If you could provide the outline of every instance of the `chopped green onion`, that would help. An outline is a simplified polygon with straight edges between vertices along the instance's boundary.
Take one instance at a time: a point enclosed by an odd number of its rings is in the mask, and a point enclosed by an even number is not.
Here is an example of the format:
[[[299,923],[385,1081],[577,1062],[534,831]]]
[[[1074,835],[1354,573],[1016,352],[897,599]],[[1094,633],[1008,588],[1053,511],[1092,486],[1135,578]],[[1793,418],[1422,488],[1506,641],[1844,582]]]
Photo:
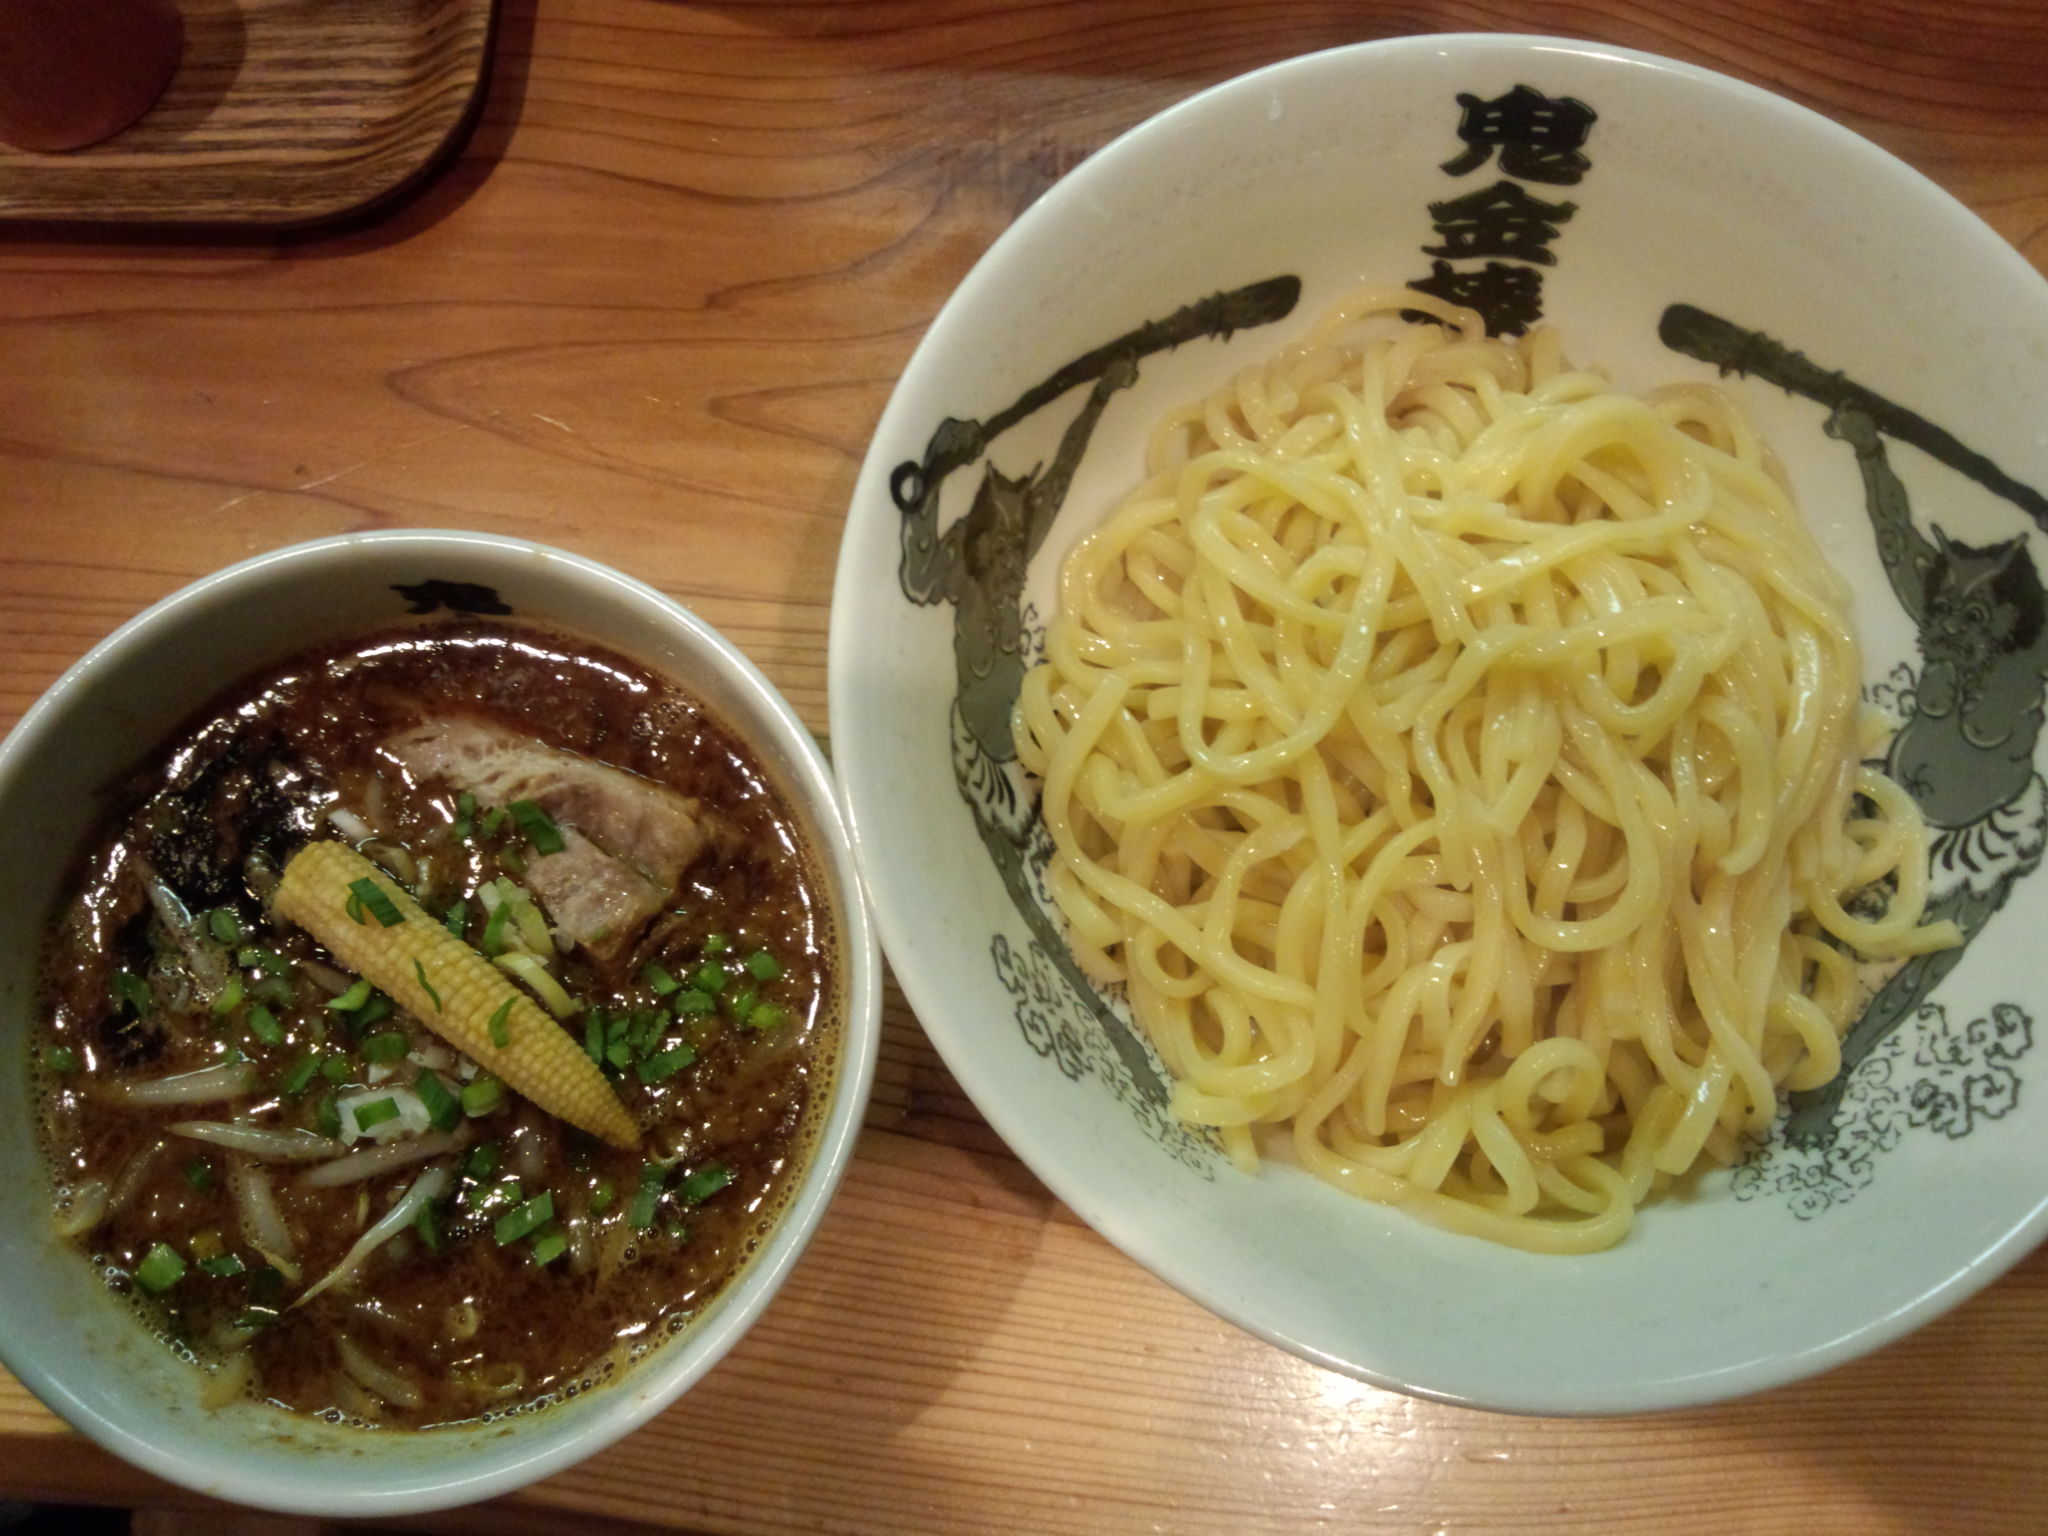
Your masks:
[[[678,990],[681,983],[657,961],[650,961],[642,968],[641,977],[658,996],[666,996]]]
[[[461,1118],[462,1108],[460,1098],[450,1090],[437,1073],[423,1070],[416,1083],[415,1087],[434,1129],[445,1132],[453,1129]]]
[[[616,1197],[616,1185],[609,1176],[600,1176],[593,1184],[589,1204],[591,1214],[601,1216],[609,1210]]]
[[[698,1053],[689,1044],[682,1044],[664,1052],[638,1062],[635,1069],[641,1083],[650,1085],[666,1080],[695,1062]]]
[[[532,1252],[534,1264],[544,1266],[551,1263],[566,1251],[567,1239],[559,1229],[551,1227],[535,1237]]]
[[[284,976],[264,975],[248,991],[248,998],[274,1008],[289,1008],[296,1004],[296,995],[291,981]]]
[[[464,1163],[464,1174],[473,1180],[480,1182],[488,1181],[495,1176],[502,1161],[502,1150],[496,1142],[486,1141],[478,1144],[470,1152]]]
[[[487,1020],[487,1032],[492,1045],[502,1050],[509,1044],[508,1018],[515,1001],[513,997],[506,997]]]
[[[494,1225],[494,1236],[498,1246],[505,1246],[532,1233],[553,1219],[554,1211],[551,1191],[543,1191],[540,1195],[518,1206],[499,1218]]]
[[[281,1091],[288,1096],[295,1096],[304,1090],[319,1072],[321,1067],[320,1058],[314,1054],[306,1054],[287,1071],[280,1083]]]
[[[651,1229],[654,1224],[656,1210],[661,1196],[661,1187],[658,1181],[652,1181],[644,1177],[628,1208],[626,1219],[628,1226],[641,1230]]]
[[[520,1180],[515,1177],[494,1184],[480,1185],[470,1191],[470,1203],[473,1213],[480,1215],[490,1211],[508,1209],[520,1205],[524,1199],[524,1191]]]
[[[434,1202],[428,1201],[422,1205],[413,1222],[413,1228],[423,1246],[430,1253],[438,1253],[442,1249],[443,1239],[437,1212]]]
[[[153,998],[147,985],[141,978],[126,970],[116,970],[111,979],[111,984],[119,1002],[124,1003],[139,1017],[148,1012],[153,1005]]]
[[[722,954],[730,947],[730,939],[724,934],[714,933],[705,939],[701,952],[706,958]]]
[[[411,1042],[406,1032],[399,1030],[389,1030],[370,1035],[362,1041],[363,1054],[368,1061],[375,1064],[391,1064],[403,1059],[409,1051]]]
[[[485,925],[482,943],[483,953],[493,958],[504,951],[505,946],[503,936],[505,927],[511,916],[510,903],[501,899],[491,910]]]
[[[41,1062],[45,1071],[58,1075],[69,1075],[79,1070],[80,1063],[76,1052],[69,1047],[53,1046],[42,1051]]]
[[[385,891],[371,878],[366,876],[349,884],[353,905],[350,914],[356,922],[362,923],[361,911],[365,910],[386,928],[403,924],[404,917]]]
[[[656,1009],[636,1010],[630,1037],[630,1044],[635,1054],[643,1056],[649,1054],[660,1040],[667,1027],[667,1018]]]
[[[414,958],[413,967],[418,983],[427,994],[437,1012],[443,1011],[443,1003],[440,995],[427,978],[422,960]]]
[[[231,975],[211,1006],[211,1013],[215,1019],[224,1018],[242,1004],[245,994],[244,980],[239,974]]]
[[[251,1034],[264,1044],[271,1045],[281,1044],[285,1038],[283,1030],[275,1016],[269,1008],[261,1004],[255,1004],[250,1009],[247,1022]]]
[[[606,1043],[605,1032],[605,1016],[602,1008],[593,1008],[586,1011],[584,1025],[584,1047],[588,1056],[601,1065],[605,1058]]]
[[[746,1027],[757,1030],[766,1030],[780,1027],[787,1020],[787,1010],[783,1006],[770,1002],[762,1002],[755,1005],[742,1021]]]
[[[606,1048],[605,1059],[612,1067],[622,1070],[633,1063],[633,1054],[630,1042],[623,1040],[610,1042]]]
[[[315,1124],[320,1133],[331,1138],[339,1136],[341,1127],[337,1095],[330,1091],[322,1096],[317,1102],[315,1110]]]
[[[679,992],[670,1005],[678,1017],[711,1013],[715,1009],[716,1000],[706,992],[693,988]]]
[[[165,1244],[157,1243],[136,1268],[134,1278],[149,1292],[159,1294],[178,1282],[186,1272],[186,1262],[177,1252]]]
[[[388,995],[378,992],[371,997],[370,1001],[355,1013],[351,1021],[351,1028],[358,1033],[392,1015],[396,1006]]]
[[[369,1003],[375,989],[367,978],[358,978],[347,990],[327,1004],[329,1009],[342,1012],[356,1012]]]
[[[499,858],[500,864],[513,875],[522,877],[526,875],[528,867],[524,859],[514,850],[508,848],[500,851]]]
[[[680,1196],[686,1204],[696,1205],[731,1184],[734,1178],[732,1171],[722,1163],[710,1163],[688,1174],[680,1188]]]
[[[487,1076],[479,1076],[461,1089],[461,1102],[464,1112],[473,1119],[492,1113],[502,1105],[504,1098],[503,1085],[497,1079]]]
[[[467,917],[467,902],[463,899],[457,899],[449,909],[444,918],[444,927],[454,937],[461,938],[465,937]]]
[[[761,981],[771,981],[779,978],[783,973],[782,966],[772,953],[763,948],[750,955],[744,962],[746,969],[756,978]]]
[[[729,971],[722,965],[711,961],[699,967],[692,978],[692,985],[699,990],[715,995],[723,991],[730,981]]]
[[[466,842],[472,835],[477,804],[474,794],[464,789],[458,796],[456,802],[456,819],[454,823],[454,834],[457,839]]]
[[[198,1266],[204,1272],[215,1277],[230,1278],[245,1273],[246,1265],[238,1255],[232,1252],[222,1252],[200,1260]]]
[[[351,1064],[346,1055],[339,1053],[331,1053],[321,1063],[320,1070],[323,1077],[328,1081],[338,1085],[348,1080],[352,1072]]]
[[[524,947],[537,956],[554,954],[555,948],[553,936],[544,916],[532,897],[512,880],[501,877],[494,884],[511,911],[513,920],[517,925],[519,938]]]
[[[398,1118],[401,1113],[394,1097],[387,1096],[358,1104],[353,1113],[358,1130],[366,1131],[376,1126]]]
[[[243,936],[240,922],[236,914],[229,908],[215,908],[207,914],[208,927],[214,938],[222,944],[232,946],[240,943]]]
[[[215,1184],[215,1175],[211,1164],[205,1157],[196,1157],[187,1161],[183,1170],[184,1179],[188,1186],[199,1193],[211,1190]]]
[[[566,844],[558,827],[538,804],[528,799],[511,802],[508,808],[527,840],[538,854],[547,855],[562,852]]]
[[[749,978],[721,999],[731,1017],[737,1020],[744,1020],[759,998],[759,985]]]
[[[482,823],[483,836],[487,840],[494,839],[506,821],[508,813],[504,806],[492,807],[486,814]]]
[[[272,950],[258,946],[247,946],[238,951],[237,961],[242,967],[262,970],[266,975],[283,978],[291,974],[291,964]]]
[[[566,1019],[577,1011],[575,1002],[557,980],[534,955],[518,951],[510,951],[493,957],[492,963],[530,989],[557,1019]]]

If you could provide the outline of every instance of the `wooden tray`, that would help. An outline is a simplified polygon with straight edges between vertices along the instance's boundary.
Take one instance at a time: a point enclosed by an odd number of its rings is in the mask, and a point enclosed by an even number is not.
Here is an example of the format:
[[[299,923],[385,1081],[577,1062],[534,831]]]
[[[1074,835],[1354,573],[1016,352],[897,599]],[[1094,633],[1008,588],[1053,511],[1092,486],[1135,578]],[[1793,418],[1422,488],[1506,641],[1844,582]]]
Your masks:
[[[0,145],[0,222],[284,230],[324,223],[366,210],[427,176],[453,150],[482,97],[497,0],[180,0],[187,30],[184,56],[165,94],[139,122],[102,144],[64,154],[37,154]]]

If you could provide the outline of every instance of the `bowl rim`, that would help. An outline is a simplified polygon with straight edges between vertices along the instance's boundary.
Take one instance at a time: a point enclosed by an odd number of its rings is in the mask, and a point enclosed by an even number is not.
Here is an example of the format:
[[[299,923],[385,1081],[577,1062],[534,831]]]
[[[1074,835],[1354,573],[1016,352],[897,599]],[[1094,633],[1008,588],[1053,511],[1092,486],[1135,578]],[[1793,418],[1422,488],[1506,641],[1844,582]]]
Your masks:
[[[2048,1187],[2028,1214],[1915,1299],[1815,1344],[1709,1371],[1616,1385],[1604,1383],[1549,1397],[1450,1389],[1335,1354],[1284,1326],[1257,1316],[1226,1285],[1175,1263],[1160,1241],[1123,1225],[1116,1200],[1056,1149],[964,1028],[953,1026],[946,987],[918,963],[914,920],[886,872],[893,859],[874,842],[860,802],[875,794],[854,699],[845,697],[865,635],[855,632],[859,550],[888,519],[887,474],[909,404],[904,386],[935,367],[967,315],[998,299],[1005,264],[1072,207],[1086,210],[1093,185],[1226,101],[1317,71],[1396,67],[1404,57],[1468,52],[1476,58],[1564,54],[1598,67],[1621,66],[1677,80],[1687,89],[1716,94],[1738,110],[1768,115],[1833,157],[1846,159],[1924,209],[1940,210],[1942,237],[2047,294],[2048,279],[1962,200],[1882,146],[1800,102],[1719,71],[1635,48],[1555,34],[1466,31],[1409,35],[1338,45],[1270,63],[1191,93],[1111,139],[1016,217],[978,258],[934,317],[903,371],[877,426],[855,487],[835,584],[829,667],[834,718],[846,720],[838,762],[842,798],[891,972],[949,1070],[1009,1148],[1096,1233],[1172,1288],[1223,1320],[1318,1366],[1420,1399],[1513,1414],[1582,1417],[1683,1410],[1766,1390],[1843,1365],[1909,1333],[1989,1285],[2048,1236]]]
[[[589,1458],[651,1420],[711,1371],[771,1304],[813,1238],[854,1155],[871,1092],[880,1041],[881,951],[832,770],[793,706],[737,646],[687,606],[650,585],[589,557],[534,541],[467,530],[418,528],[338,534],[284,545],[211,572],[154,602],[95,644],[37,698],[0,743],[0,799],[12,792],[35,745],[88,699],[100,675],[161,644],[158,634],[213,605],[244,600],[251,588],[346,563],[364,551],[505,561],[537,559],[560,569],[589,596],[672,626],[761,722],[745,739],[785,762],[787,788],[800,798],[826,882],[842,894],[834,909],[845,962],[843,1019],[831,1093],[801,1177],[787,1193],[784,1211],[736,1280],[715,1298],[710,1313],[557,1422],[538,1414],[508,1433],[506,1444],[533,1443],[468,1469],[457,1454],[393,1485],[370,1485],[339,1472],[331,1485],[307,1477],[317,1456],[297,1470],[243,1462],[233,1441],[221,1444],[216,1464],[199,1464],[94,1407],[17,1336],[10,1311],[0,1308],[0,1361],[45,1405],[105,1449],[171,1483],[254,1508],[331,1518],[394,1517],[443,1509],[507,1493]],[[446,1436],[453,1451],[460,1425],[407,1433]]]

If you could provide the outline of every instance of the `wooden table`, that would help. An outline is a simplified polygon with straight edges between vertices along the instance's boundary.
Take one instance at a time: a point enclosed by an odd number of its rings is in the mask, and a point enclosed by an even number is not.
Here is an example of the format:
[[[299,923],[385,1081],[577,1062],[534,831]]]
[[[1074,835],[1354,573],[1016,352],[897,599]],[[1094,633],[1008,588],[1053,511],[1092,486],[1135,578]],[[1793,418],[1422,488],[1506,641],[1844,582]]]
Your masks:
[[[1488,29],[1566,33],[1660,52],[1726,71],[1818,108],[1919,166],[2048,267],[2048,10],[2036,0],[1714,0],[1436,0],[1408,6],[1238,0],[851,0],[803,5],[511,0],[480,125],[451,170],[394,214],[347,232],[280,242],[89,241],[17,229],[0,236],[0,714],[8,723],[78,654],[142,605],[216,566],[301,538],[380,526],[454,525],[538,538],[623,567],[691,603],[745,647],[822,732],[829,595],[845,506],[869,433],[908,354],[953,284],[1016,213],[1108,138],[1203,85],[1295,53],[1407,31]],[[792,1284],[724,1366],[655,1424],[584,1465],[487,1509],[420,1522],[440,1529],[589,1530],[614,1520],[706,1532],[1447,1531],[1612,1533],[2028,1531],[2048,1527],[2048,1254],[2037,1254],[1962,1309],[1871,1359],[1750,1401],[1672,1416],[1594,1422],[1512,1419],[1416,1403],[1310,1367],[1213,1319],[1113,1251],[1054,1200],[977,1118],[897,997],[861,1155]],[[188,1506],[195,1501],[111,1461],[0,1376],[0,1496]]]

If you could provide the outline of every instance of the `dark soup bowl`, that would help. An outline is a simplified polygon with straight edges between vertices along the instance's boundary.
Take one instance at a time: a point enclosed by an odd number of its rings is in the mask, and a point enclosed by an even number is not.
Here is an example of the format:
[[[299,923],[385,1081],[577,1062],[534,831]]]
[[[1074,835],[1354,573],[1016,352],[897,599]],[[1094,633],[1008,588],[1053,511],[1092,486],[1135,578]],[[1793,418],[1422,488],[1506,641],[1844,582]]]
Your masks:
[[[558,1470],[643,1424],[711,1368],[770,1303],[819,1221],[851,1153],[876,1058],[879,963],[828,768],[794,710],[732,644],[664,594],[574,554],[476,533],[403,531],[332,538],[259,556],[178,592],[117,631],[66,673],[0,745],[0,858],[14,874],[0,935],[0,1222],[0,1359],[54,1410],[114,1453],[186,1487],[244,1504],[325,1516],[391,1516],[489,1497]]]

